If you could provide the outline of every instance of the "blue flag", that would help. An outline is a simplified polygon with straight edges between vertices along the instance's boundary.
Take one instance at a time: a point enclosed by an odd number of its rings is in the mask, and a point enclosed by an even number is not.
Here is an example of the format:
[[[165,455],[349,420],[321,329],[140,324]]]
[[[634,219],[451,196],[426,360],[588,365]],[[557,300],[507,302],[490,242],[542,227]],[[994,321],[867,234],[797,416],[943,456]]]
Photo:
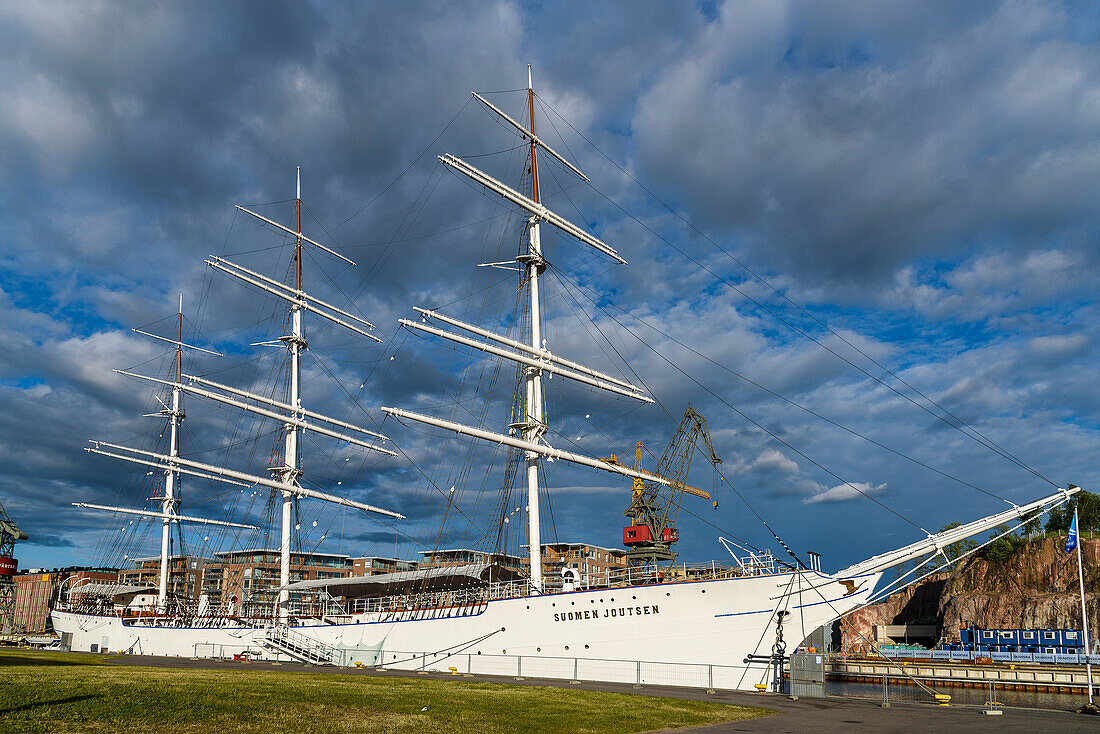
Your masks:
[[[1071,552],[1078,546],[1078,534],[1077,515],[1075,511],[1069,530],[1065,545],[1065,552]]]

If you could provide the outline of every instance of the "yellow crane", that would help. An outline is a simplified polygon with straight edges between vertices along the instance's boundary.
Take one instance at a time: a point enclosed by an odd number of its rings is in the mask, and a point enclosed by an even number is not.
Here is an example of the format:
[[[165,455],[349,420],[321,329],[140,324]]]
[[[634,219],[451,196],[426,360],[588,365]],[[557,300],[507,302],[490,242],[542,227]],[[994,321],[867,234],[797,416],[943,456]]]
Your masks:
[[[635,459],[632,469],[637,472],[647,474],[656,478],[665,479],[671,482],[674,489],[707,499],[712,498],[709,492],[678,482],[674,479],[670,479],[645,470],[642,464],[642,454],[644,447],[642,440],[636,443]],[[636,477],[633,481],[633,488],[632,495],[635,500],[645,491],[644,480]],[[625,466],[618,459],[617,455],[612,454],[608,457],[602,457],[601,461],[614,465]]]
[[[636,442],[634,470],[646,476],[633,479],[632,502],[623,515],[631,519],[633,524],[623,529],[623,543],[627,548],[627,560],[636,565],[648,565],[674,561],[677,555],[670,546],[679,539],[679,532],[675,526],[683,493],[710,499],[710,493],[687,484],[686,481],[697,441],[702,440],[708,453],[708,457],[717,472],[717,466],[721,461],[714,449],[706,420],[689,405],[673,437],[653,470],[649,472],[642,467],[643,442]],[[609,456],[602,461],[621,466],[617,456]]]

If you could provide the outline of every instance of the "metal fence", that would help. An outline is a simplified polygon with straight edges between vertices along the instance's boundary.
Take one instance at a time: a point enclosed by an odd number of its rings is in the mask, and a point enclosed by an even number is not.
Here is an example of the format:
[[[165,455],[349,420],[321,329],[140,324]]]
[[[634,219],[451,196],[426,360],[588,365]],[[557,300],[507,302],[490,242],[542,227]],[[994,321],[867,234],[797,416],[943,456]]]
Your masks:
[[[970,706],[996,710],[1006,707],[1058,709],[1071,710],[1087,700],[1084,686],[1070,686],[1077,693],[1055,692],[1032,689],[1022,689],[1010,682],[990,680],[977,681],[970,679],[915,677],[901,679],[895,674],[869,676],[870,680],[858,683],[830,681],[826,684],[827,696],[872,700],[884,706],[901,703],[941,704],[946,703],[952,706]],[[949,696],[949,699],[937,699],[936,696]]]
[[[277,655],[257,645],[248,647],[242,650],[241,645],[227,645],[211,643],[195,643],[192,657],[206,659],[225,660],[232,659],[241,655],[245,655],[252,660],[293,660],[288,656]]]
[[[1100,665],[1100,655],[1067,654],[1003,652],[954,651],[941,650],[881,650],[881,656],[889,658],[972,661],[977,658],[988,658],[995,661],[1070,664],[1086,665],[1086,660],[1094,665]]]
[[[458,674],[475,674],[585,681],[597,681],[717,689],[752,689],[756,683],[766,684],[769,691],[773,689],[770,668],[764,665],[742,666],[570,657],[531,656],[499,654],[415,652],[417,651],[379,650],[376,667],[409,669]]]
[[[529,677],[563,680],[594,681],[729,690],[754,690],[755,684],[763,684],[768,691],[776,691],[769,665],[725,665],[571,657],[525,656],[521,655],[382,650],[372,651],[335,648],[333,663],[338,666],[351,666],[360,663],[366,667],[372,667],[445,673],[490,675],[523,678]],[[194,658],[231,659],[241,652],[240,646],[199,643],[194,646]],[[245,653],[251,661],[289,661],[295,658],[252,644]]]

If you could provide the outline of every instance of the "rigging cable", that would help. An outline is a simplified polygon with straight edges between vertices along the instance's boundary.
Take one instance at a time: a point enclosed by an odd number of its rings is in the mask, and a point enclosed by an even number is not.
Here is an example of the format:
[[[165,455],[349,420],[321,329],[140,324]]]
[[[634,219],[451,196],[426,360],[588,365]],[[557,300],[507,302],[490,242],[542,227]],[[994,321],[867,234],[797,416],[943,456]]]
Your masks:
[[[1057,484],[982,434],[879,362],[814,316],[708,236],[656,195],[540,98],[540,101],[592,147],[634,183],[695,232],[777,295],[873,364],[932,405],[943,411],[943,415],[938,414],[836,351],[812,335],[792,323],[690,255],[671,241],[654,230],[590,183],[591,188],[613,206],[644,229],[720,282],[800,335],[808,339],[866,376],[935,418],[1040,479],[1057,488]]]
[[[705,392],[779,443],[783,445],[838,481],[905,522],[929,535],[928,531],[891,508],[861,489],[853,483],[846,480],[782,438],[777,434],[749,416],[741,410],[693,377],[650,344],[641,338],[599,305],[593,304],[625,330],[633,335],[650,351]]]

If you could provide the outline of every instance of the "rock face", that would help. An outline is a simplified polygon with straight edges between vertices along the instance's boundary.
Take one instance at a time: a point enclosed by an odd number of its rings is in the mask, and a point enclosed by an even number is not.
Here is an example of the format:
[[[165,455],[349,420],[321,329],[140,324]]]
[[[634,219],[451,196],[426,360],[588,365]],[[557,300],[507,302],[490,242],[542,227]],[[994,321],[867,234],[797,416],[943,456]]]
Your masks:
[[[840,622],[842,648],[852,652],[867,651],[873,638],[872,626],[879,624],[936,624],[943,640],[958,640],[960,628],[970,625],[989,628],[1081,629],[1081,614],[1075,553],[1064,553],[1064,538],[1045,538],[1029,542],[1001,563],[993,562],[976,554],[955,569],[935,574],[877,604],[858,610]],[[1100,539],[1081,539],[1090,641],[1095,641],[1100,630]]]

